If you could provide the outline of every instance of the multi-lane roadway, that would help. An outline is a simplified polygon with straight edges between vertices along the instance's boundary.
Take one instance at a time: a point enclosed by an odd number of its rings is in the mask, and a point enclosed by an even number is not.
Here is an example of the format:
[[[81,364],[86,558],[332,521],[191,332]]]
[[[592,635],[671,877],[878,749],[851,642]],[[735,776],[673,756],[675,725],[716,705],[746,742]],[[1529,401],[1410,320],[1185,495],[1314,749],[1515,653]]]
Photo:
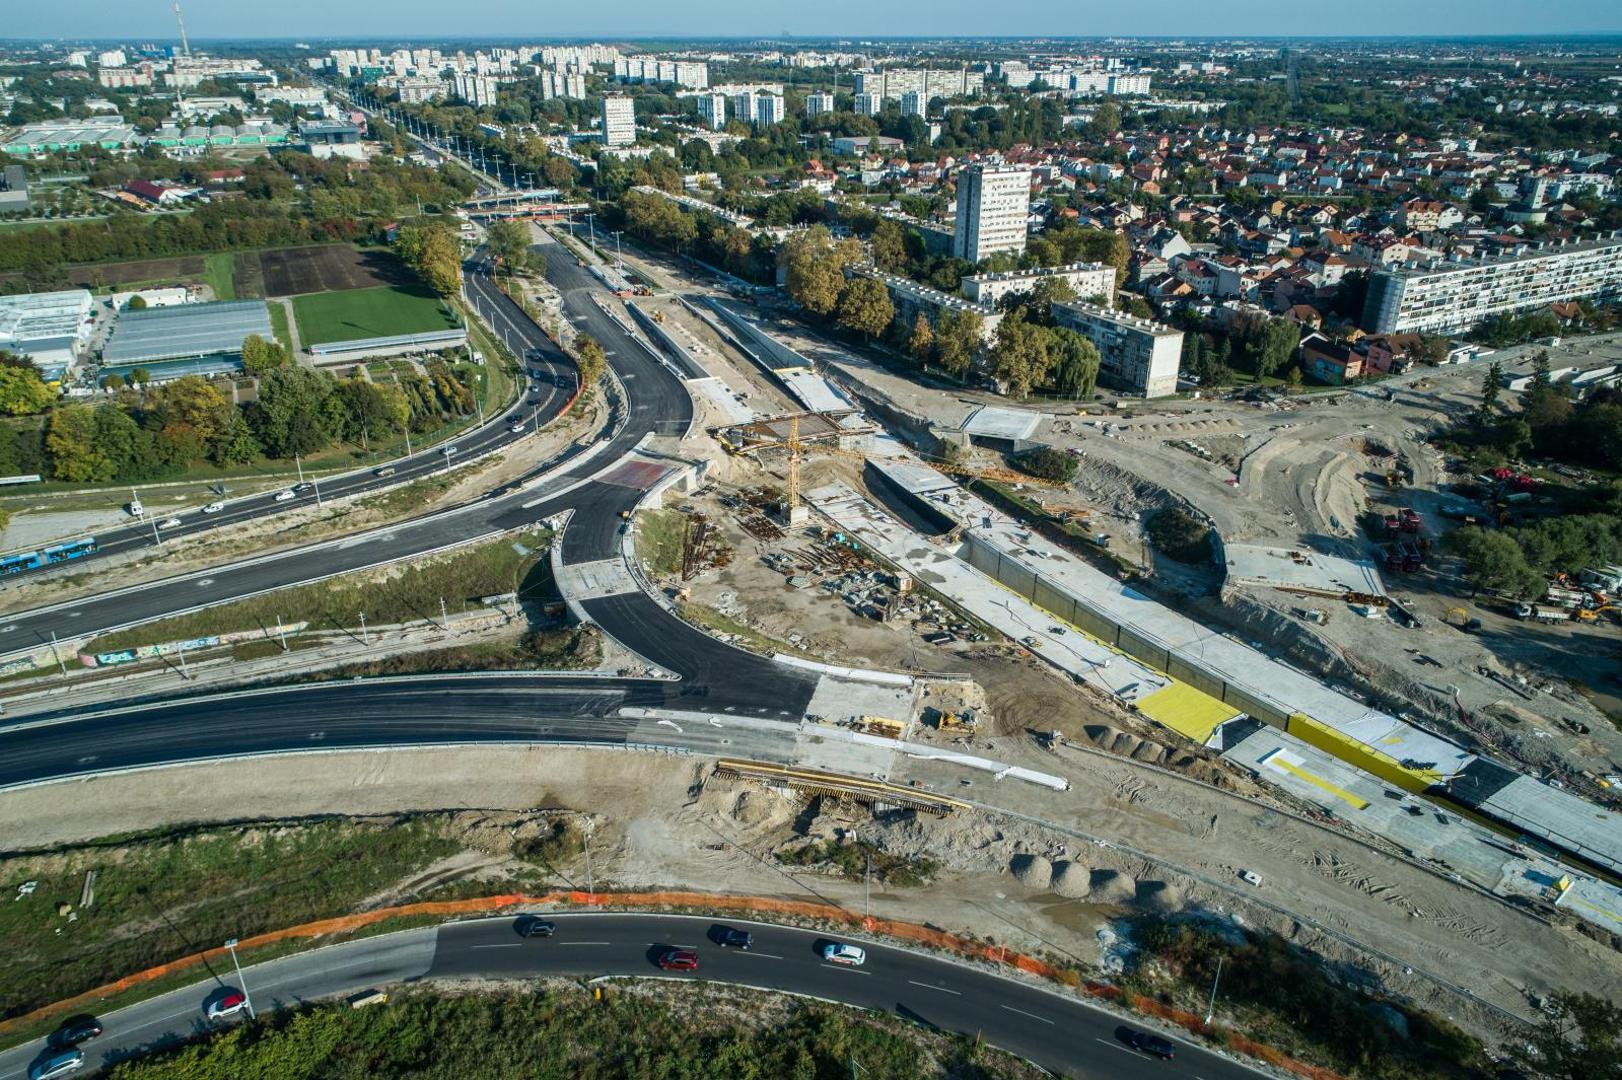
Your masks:
[[[580,978],[658,976],[700,983],[711,981],[806,995],[897,1015],[931,1029],[980,1037],[1058,1074],[1077,1078],[1251,1080],[1258,1074],[1244,1064],[1180,1040],[1170,1061],[1139,1052],[1129,1040],[1141,1028],[1069,995],[938,956],[861,940],[867,962],[856,968],[829,963],[821,957],[823,943],[852,940],[789,927],[677,915],[600,912],[548,915],[558,928],[551,938],[520,937],[514,917],[490,918],[359,940],[248,967],[239,983],[227,959],[193,985],[101,1017],[106,1033],[84,1047],[88,1064],[104,1065],[241,1021],[208,1022],[202,1009],[228,987],[246,986],[257,1012],[418,980]],[[44,1051],[43,1041],[0,1054],[0,1080],[18,1078]],[[693,948],[699,956],[697,971],[660,971],[655,960],[667,948]],[[716,945],[723,927],[749,930],[755,940],[748,951]]]

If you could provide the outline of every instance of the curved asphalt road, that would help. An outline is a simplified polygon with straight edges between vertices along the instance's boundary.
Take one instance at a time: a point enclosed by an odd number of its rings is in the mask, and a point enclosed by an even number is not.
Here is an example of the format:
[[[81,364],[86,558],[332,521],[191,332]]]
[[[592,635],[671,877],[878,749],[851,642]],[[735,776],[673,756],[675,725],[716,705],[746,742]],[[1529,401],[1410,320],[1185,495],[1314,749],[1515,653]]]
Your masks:
[[[797,928],[677,915],[599,912],[546,915],[559,926],[553,939],[518,938],[512,917],[491,918],[362,939],[249,967],[242,978],[258,1012],[418,979],[660,976],[694,982],[709,980],[808,995],[895,1014],[932,1029],[978,1036],[1062,1076],[1103,1080],[1193,1077],[1203,1080],[1251,1080],[1259,1074],[1246,1065],[1197,1046],[1180,1042],[1172,1062],[1151,1058],[1129,1047],[1125,1037],[1136,1028],[1077,998],[932,955],[862,941],[868,960],[860,969],[833,965],[820,959],[819,945],[834,938]],[[89,1065],[105,1065],[208,1032],[201,1009],[227,986],[240,986],[228,960],[214,963],[213,978],[101,1017],[107,1033],[84,1047]],[[653,961],[660,951],[673,946],[696,948],[701,964],[696,972],[661,972]],[[0,1080],[26,1076],[26,1067],[43,1053],[42,1042],[0,1054]],[[715,946],[710,937],[721,925],[749,928],[756,940],[748,953]]]
[[[568,681],[517,676],[478,679],[438,678],[435,686],[457,689],[458,697],[423,695],[410,682],[364,682],[259,694],[255,723],[219,721],[240,716],[234,695],[159,699],[136,711],[43,717],[0,733],[0,787],[109,770],[254,753],[342,746],[418,745],[552,739],[626,741],[611,717],[620,705],[664,706],[797,720],[811,697],[818,677],[718,642],[639,592],[588,600],[583,608],[606,632],[639,654],[682,677],[680,683],[591,679],[588,715],[602,719],[600,738],[580,728],[580,704],[549,692]],[[577,326],[603,343],[628,397],[625,423],[601,451],[528,490],[504,494],[377,532],[10,616],[0,628],[0,650],[93,633],[342,573],[533,523],[569,508],[575,509],[560,554],[567,565],[619,556],[621,514],[642,498],[642,490],[597,478],[650,434],[684,432],[693,418],[692,403],[683,384],[594,303],[595,279],[572,260],[553,255],[547,268]],[[556,349],[512,301],[497,292],[491,304],[504,304],[529,349]],[[574,721],[568,732],[541,731],[537,721]],[[318,729],[309,724],[314,717],[331,718]]]

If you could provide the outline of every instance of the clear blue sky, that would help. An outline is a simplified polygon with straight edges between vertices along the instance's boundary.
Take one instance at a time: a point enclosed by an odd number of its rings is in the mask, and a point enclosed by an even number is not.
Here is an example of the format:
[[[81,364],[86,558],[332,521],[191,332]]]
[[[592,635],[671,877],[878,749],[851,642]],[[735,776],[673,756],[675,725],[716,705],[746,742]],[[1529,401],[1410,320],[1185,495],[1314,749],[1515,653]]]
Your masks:
[[[1055,35],[1463,35],[1588,33],[1622,31],[1622,7],[1606,0],[1437,0],[1294,0],[1168,0],[1131,4],[1093,0],[697,0],[604,0],[595,4],[564,0],[321,0],[181,0],[192,37],[361,37],[382,41],[408,36],[497,37],[515,42],[564,37],[733,36],[793,34],[804,36]],[[9,0],[1,35],[21,37],[171,38],[176,35],[170,0],[76,0],[70,4]]]

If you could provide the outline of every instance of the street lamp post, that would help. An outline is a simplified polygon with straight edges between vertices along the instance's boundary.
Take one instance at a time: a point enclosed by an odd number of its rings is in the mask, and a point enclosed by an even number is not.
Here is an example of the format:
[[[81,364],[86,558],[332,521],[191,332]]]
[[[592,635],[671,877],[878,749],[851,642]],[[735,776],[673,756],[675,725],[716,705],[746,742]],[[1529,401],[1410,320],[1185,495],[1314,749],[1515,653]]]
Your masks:
[[[250,1019],[256,1019],[256,1015],[246,983],[241,970],[236,951],[239,939],[231,938],[224,943],[231,955],[239,986],[244,995],[246,1005]]]
[[[1214,1008],[1222,967],[1223,957],[1219,955],[1217,967],[1212,986],[1207,1013],[1204,1019],[1204,1026],[1209,1028],[1214,1016]]]

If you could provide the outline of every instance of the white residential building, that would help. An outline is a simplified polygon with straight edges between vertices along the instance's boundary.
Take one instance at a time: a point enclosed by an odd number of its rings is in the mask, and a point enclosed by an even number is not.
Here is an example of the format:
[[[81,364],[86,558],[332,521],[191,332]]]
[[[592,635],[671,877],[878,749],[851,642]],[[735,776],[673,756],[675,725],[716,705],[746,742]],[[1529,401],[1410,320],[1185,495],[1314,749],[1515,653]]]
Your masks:
[[[754,120],[756,124],[763,126],[771,125],[782,122],[786,116],[786,106],[783,98],[776,95],[762,94],[755,97],[755,109]]]
[[[1587,298],[1605,301],[1622,300],[1622,238],[1616,234],[1588,241],[1549,244],[1523,254],[1483,260],[1437,262],[1426,266],[1375,269],[1370,279],[1361,323],[1369,333],[1448,333],[1464,330],[1492,316],[1527,311],[1556,302]]]
[[[622,95],[608,95],[603,98],[601,118],[602,133],[604,144],[610,147],[630,146],[636,142],[636,125],[633,99]]]
[[[1075,330],[1090,339],[1100,352],[1100,380],[1120,389],[1152,398],[1174,394],[1181,360],[1183,332],[1162,324],[1084,302],[1053,304],[1052,311],[1055,322],[1060,326]]]
[[[957,209],[953,249],[954,256],[975,264],[997,251],[1023,252],[1026,246],[1031,174],[1030,169],[981,165],[971,165],[961,170],[957,183]]]
[[[497,80],[490,76],[463,72],[457,72],[454,78],[455,94],[469,104],[478,107],[491,107],[496,104],[498,85]]]
[[[700,117],[707,126],[714,130],[720,130],[725,126],[727,115],[727,97],[723,94],[706,92],[695,97]]]
[[[1116,271],[1111,265],[1094,263],[1077,263],[1029,270],[966,276],[960,281],[960,290],[967,299],[983,305],[993,306],[1005,296],[1030,292],[1045,280],[1060,279],[1068,283],[1077,299],[1088,300],[1094,297],[1104,297],[1107,307],[1112,300],[1116,284]]]
[[[826,92],[818,92],[807,95],[806,102],[806,113],[809,118],[825,113],[830,113],[835,110],[834,94]]]
[[[927,100],[921,91],[909,91],[902,94],[900,98],[900,111],[903,116],[917,116],[921,117],[926,114]]]
[[[853,111],[858,115],[877,116],[882,108],[883,99],[881,95],[858,92],[854,97]]]

